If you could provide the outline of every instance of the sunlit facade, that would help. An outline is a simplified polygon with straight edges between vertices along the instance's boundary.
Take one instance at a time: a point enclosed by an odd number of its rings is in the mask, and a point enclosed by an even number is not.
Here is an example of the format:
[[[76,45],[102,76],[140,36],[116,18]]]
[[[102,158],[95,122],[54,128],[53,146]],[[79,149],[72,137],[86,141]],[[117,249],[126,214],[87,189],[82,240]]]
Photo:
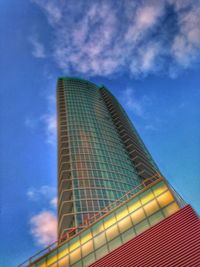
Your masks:
[[[127,116],[123,109],[111,93],[104,87],[96,85],[88,81],[74,78],[59,78],[57,85],[57,103],[58,125],[58,228],[58,236],[61,237],[69,230],[81,224],[90,217],[134,187],[140,184],[142,180],[154,175],[158,170],[154,162]]]

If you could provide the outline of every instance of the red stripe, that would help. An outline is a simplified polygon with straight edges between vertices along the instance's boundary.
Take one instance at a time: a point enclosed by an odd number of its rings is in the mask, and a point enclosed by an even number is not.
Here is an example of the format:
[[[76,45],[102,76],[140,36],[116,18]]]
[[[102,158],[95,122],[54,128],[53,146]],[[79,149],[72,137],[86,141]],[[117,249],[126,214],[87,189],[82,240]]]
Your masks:
[[[188,205],[177,212],[146,231],[110,253],[94,263],[89,267],[101,267],[105,266],[112,267],[129,267],[127,266],[136,267],[158,267],[171,267],[176,266],[187,267],[200,266],[200,222],[196,214],[190,206]]]

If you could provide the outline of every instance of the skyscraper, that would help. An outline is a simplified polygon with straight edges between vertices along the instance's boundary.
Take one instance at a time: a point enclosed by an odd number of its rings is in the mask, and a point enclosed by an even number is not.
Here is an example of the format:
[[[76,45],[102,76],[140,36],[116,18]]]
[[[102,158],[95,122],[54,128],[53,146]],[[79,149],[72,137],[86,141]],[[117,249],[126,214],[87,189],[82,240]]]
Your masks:
[[[159,172],[157,167],[128,117],[119,103],[111,93],[103,86],[98,86],[88,81],[75,78],[59,78],[57,85],[57,103],[58,125],[58,229],[59,237],[63,236],[66,232],[81,224],[87,219],[134,187],[140,184],[143,180],[152,176]]]
[[[59,240],[49,246],[19,265],[21,267],[29,266],[36,267],[89,267],[142,266],[149,267],[160,266],[164,267],[181,266],[200,266],[200,221],[194,210],[188,205],[184,201],[161,174],[131,122],[122,107],[110,92],[103,86],[99,87],[90,82],[75,78],[59,78],[57,86],[58,132],[58,227]]]

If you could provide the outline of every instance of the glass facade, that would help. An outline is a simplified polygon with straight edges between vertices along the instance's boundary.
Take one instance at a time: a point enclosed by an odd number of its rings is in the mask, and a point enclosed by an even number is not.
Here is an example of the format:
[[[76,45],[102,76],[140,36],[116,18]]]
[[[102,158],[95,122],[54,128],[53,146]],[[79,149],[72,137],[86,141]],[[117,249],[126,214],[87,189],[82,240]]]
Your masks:
[[[59,182],[59,187],[58,214],[59,220],[58,231],[60,237],[65,234],[68,230],[81,224],[91,216],[113,201],[117,199],[130,189],[141,183],[141,178],[133,163],[113,120],[112,115],[103,96],[102,91],[99,87],[92,83],[83,80],[72,78],[61,78],[58,82],[57,90],[58,116],[58,140],[59,146],[58,150]],[[148,175],[154,174],[154,171]]]
[[[123,202],[108,213],[98,219],[98,220],[88,227],[69,239],[65,244],[61,245],[30,266],[39,267],[65,267],[69,266],[74,267],[84,267],[88,266],[105,255],[151,227],[164,219],[179,210],[179,206],[170,189],[165,181],[161,179],[159,179],[150,186],[142,190]]]

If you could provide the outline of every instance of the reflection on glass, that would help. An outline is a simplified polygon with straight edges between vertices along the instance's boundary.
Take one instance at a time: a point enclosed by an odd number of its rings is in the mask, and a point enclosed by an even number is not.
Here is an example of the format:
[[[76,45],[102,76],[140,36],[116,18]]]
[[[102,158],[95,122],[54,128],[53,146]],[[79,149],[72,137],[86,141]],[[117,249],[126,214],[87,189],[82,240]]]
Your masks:
[[[66,256],[65,257],[59,260],[58,262],[58,266],[61,267],[65,267],[69,266],[69,258],[70,257]]]
[[[173,196],[172,195],[168,190],[166,193],[164,193],[157,198],[158,201],[160,206],[163,207],[165,206],[174,200]]]
[[[142,203],[143,204],[144,204],[153,199],[154,197],[154,196],[150,189],[146,191],[140,195],[140,199]]]
[[[179,205],[178,207],[177,202],[176,204],[175,202],[171,204],[163,209],[163,211],[166,217],[167,217],[179,210]]]
[[[161,182],[157,184],[152,187],[153,189],[153,193],[154,191],[155,196],[157,196],[168,189],[165,183],[163,182]]]
[[[134,224],[137,224],[138,223],[145,218],[145,216],[144,212],[142,208],[139,209],[131,214],[131,217]]]
[[[110,252],[111,251],[120,246],[122,243],[120,236],[116,238],[108,243],[109,247]]]
[[[94,248],[93,247],[93,240],[91,240],[89,241],[83,245],[82,246],[82,256],[86,256],[87,255],[91,252],[92,252]]]
[[[94,242],[95,248],[99,248],[101,246],[106,243],[105,233],[102,233],[100,234],[94,238]]]
[[[121,233],[124,232],[129,229],[129,228],[133,226],[132,223],[130,216],[127,216],[127,217],[121,220],[118,224],[119,228]]]
[[[141,207],[141,203],[138,198],[135,198],[129,202],[128,205],[128,209],[130,213],[134,211],[140,207]]]
[[[106,235],[108,240],[112,240],[114,238],[119,235],[119,232],[117,224],[112,226],[106,230]]]
[[[72,264],[77,261],[81,258],[81,251],[79,247],[78,249],[77,249],[70,253],[70,264]]]
[[[137,225],[135,227],[136,233],[139,234],[143,232],[149,228],[149,225],[147,220],[145,220],[143,221]]]
[[[136,234],[135,233],[133,228],[130,229],[122,234],[121,237],[122,235],[122,239],[124,243],[128,241],[134,237],[135,237]]]
[[[128,208],[127,210],[126,206],[122,206],[121,208],[116,211],[116,216],[118,221],[119,220],[125,217],[128,213]]]
[[[109,227],[115,223],[116,221],[115,217],[113,214],[109,216],[105,219],[104,220],[104,225],[105,229]]]
[[[149,221],[151,225],[152,226],[164,219],[164,217],[162,213],[163,212],[158,211],[160,212],[157,212],[151,216],[149,217]]]
[[[157,200],[154,200],[150,202],[144,206],[144,209],[147,215],[148,216],[149,216],[155,212],[159,209],[159,207],[156,201]]]

